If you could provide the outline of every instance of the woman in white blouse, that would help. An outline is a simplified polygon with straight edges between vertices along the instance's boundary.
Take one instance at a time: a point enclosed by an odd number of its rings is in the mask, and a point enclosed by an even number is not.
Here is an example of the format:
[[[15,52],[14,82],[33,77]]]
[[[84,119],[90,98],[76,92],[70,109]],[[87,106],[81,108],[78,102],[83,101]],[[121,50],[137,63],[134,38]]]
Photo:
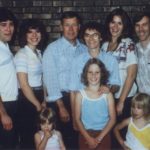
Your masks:
[[[135,79],[137,72],[137,63],[136,52],[136,48],[134,43],[130,37],[132,36],[132,25],[129,17],[126,12],[122,9],[120,8],[116,8],[118,9],[115,9],[107,16],[105,25],[106,29],[106,35],[105,39],[106,41],[102,46],[102,50],[103,50],[115,56],[118,61],[119,65],[119,72],[121,81],[120,90],[115,94],[116,104],[116,109],[118,117],[118,121],[122,121],[121,120],[130,116],[131,101],[132,97],[136,94],[137,88],[136,84],[135,83]]]
[[[45,40],[46,42],[46,35],[45,28],[43,24],[37,20],[33,19],[28,19],[23,21],[20,27],[19,36],[19,44],[21,48],[16,54],[15,57],[15,62],[20,89],[19,91],[18,112],[18,130],[20,138],[20,148],[33,148],[34,146],[34,134],[36,131],[36,118],[38,113],[41,109],[42,107],[42,103],[44,100],[43,88],[42,83],[42,74],[41,51],[46,45]]]

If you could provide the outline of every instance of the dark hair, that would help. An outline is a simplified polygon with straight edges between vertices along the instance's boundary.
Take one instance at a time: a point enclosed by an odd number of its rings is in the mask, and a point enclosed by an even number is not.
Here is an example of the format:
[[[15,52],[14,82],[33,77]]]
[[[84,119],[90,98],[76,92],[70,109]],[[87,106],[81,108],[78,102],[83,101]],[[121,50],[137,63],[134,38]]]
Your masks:
[[[80,17],[76,12],[72,11],[67,11],[63,12],[63,13],[61,17],[61,22],[63,25],[63,21],[64,19],[75,18],[73,17],[77,18],[79,25],[81,22],[81,18]]]
[[[88,29],[91,30],[95,30],[101,34],[102,40],[103,38],[103,25],[95,21],[90,21],[86,23],[82,26],[81,31],[81,38],[84,39],[84,35],[86,30]]]
[[[11,40],[10,42],[9,40],[9,44],[13,44],[13,42],[14,42],[16,37],[17,27],[18,24],[17,19],[13,13],[11,13],[13,12],[8,9],[4,7],[0,7],[0,22],[4,22],[8,20],[12,21],[14,26],[14,31],[13,36]]]
[[[122,8],[119,8],[115,9],[111,12],[110,13],[107,17],[105,22],[106,34],[105,40],[110,41],[111,41],[111,34],[109,29],[109,25],[111,21],[112,22],[114,16],[120,16],[121,19],[123,24],[123,28],[122,35],[118,38],[117,43],[118,41],[118,45],[123,37],[124,38],[131,37],[133,32],[133,28],[131,20],[126,11],[125,12]]]
[[[135,13],[137,14],[133,17],[133,21],[134,25],[138,22],[144,17],[148,17],[150,21],[150,12],[145,11],[145,12],[140,13],[142,12],[138,13]]]
[[[20,26],[19,35],[18,39],[19,37],[19,43],[20,47],[24,47],[27,43],[27,40],[26,35],[29,31],[29,29],[34,29],[38,30],[41,34],[41,40],[38,45],[37,48],[41,50],[44,50],[46,48],[47,44],[47,37],[48,39],[46,32],[46,30],[44,24],[40,21],[36,19],[25,19],[27,20],[23,20],[22,24]]]
[[[143,110],[145,119],[150,119],[150,95],[149,95],[145,93],[138,93],[133,97],[131,107],[131,113],[134,117],[133,111],[132,113],[132,108],[136,106],[134,105],[137,104],[137,106]]]
[[[54,111],[50,108],[45,108],[40,112],[38,120],[40,126],[40,124],[42,124],[46,123],[47,120],[50,125],[52,122],[53,126],[53,129],[55,127],[55,123],[56,121],[55,116],[56,118]]]
[[[4,7],[0,7],[0,22],[6,21],[9,20],[13,21],[14,27],[18,26],[17,25],[17,20],[13,13],[11,11]]]
[[[106,85],[108,81],[109,76],[109,72],[106,70],[105,66],[100,60],[96,58],[91,58],[93,59],[89,59],[85,65],[83,69],[83,71],[81,75],[81,82],[85,84],[84,85],[88,86],[88,82],[87,77],[88,70],[91,64],[92,65],[93,64],[97,64],[98,65],[100,69],[101,77],[100,81],[101,85]]]

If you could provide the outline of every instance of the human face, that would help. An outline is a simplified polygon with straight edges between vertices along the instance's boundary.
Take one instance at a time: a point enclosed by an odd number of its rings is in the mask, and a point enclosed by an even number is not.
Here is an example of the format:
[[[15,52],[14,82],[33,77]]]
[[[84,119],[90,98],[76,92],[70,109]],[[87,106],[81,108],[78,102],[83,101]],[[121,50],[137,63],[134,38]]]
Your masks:
[[[101,35],[99,32],[94,29],[93,30],[91,29],[92,30],[88,29],[86,30],[85,31],[84,36],[84,40],[86,44],[89,49],[99,49],[100,47],[100,41],[102,40]]]
[[[0,22],[0,40],[4,42],[9,42],[11,39],[13,35],[14,31],[14,26],[13,21],[9,20],[5,21]]]
[[[63,19],[63,22],[61,28],[63,32],[63,36],[69,41],[74,44],[76,42],[76,38],[77,38],[80,26],[77,18],[75,17],[73,18],[71,18]]]
[[[41,40],[41,35],[40,31],[39,31],[36,29],[29,29],[26,35],[27,43],[27,44],[30,48],[35,49],[37,45],[38,45]]]
[[[143,117],[144,117],[144,115],[143,108],[138,105],[138,103],[135,103],[134,106],[131,107],[131,109],[133,116],[135,119],[139,119]]]
[[[109,24],[109,28],[112,38],[116,38],[120,37],[121,33],[122,35],[123,29],[123,24],[122,20],[120,16],[114,16],[112,20]]]
[[[48,131],[48,132],[52,131],[53,125],[53,124],[48,122],[48,119],[46,122],[40,125],[41,126],[41,130],[44,132]]]
[[[144,16],[140,21],[135,24],[135,31],[137,35],[137,36],[141,42],[143,42],[150,41],[150,19],[148,17]]]
[[[88,85],[99,85],[100,83],[101,74],[99,66],[96,64],[91,64],[89,67],[87,74]]]

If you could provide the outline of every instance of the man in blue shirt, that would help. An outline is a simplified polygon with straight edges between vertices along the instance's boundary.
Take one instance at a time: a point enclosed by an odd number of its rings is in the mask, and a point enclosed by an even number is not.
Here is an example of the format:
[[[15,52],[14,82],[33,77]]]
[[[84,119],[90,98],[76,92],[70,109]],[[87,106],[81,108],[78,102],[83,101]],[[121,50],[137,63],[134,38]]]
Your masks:
[[[86,47],[82,44],[79,42],[77,38],[80,27],[80,20],[79,16],[75,12],[69,11],[62,13],[61,23],[62,37],[53,42],[49,44],[44,53],[43,58],[43,73],[44,83],[46,87],[48,96],[47,97],[47,101],[50,102],[54,102],[53,105],[57,107],[56,112],[58,114],[59,118],[59,123],[58,123],[62,133],[64,140],[65,143],[68,148],[76,148],[77,143],[72,142],[76,141],[77,142],[77,137],[75,140],[74,138],[74,133],[71,122],[71,115],[70,102],[69,83],[71,75],[70,75],[72,63],[73,58],[74,58],[83,53],[86,51]]]

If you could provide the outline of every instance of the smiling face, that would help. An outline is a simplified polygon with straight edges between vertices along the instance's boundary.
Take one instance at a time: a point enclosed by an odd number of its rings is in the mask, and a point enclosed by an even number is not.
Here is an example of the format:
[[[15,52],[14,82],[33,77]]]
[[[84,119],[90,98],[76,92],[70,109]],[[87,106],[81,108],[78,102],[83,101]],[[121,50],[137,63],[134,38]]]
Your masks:
[[[39,43],[41,40],[41,33],[36,29],[29,29],[26,35],[27,43],[28,46],[33,49],[36,48],[36,47]]]
[[[109,28],[112,38],[116,38],[120,37],[121,33],[122,35],[123,29],[123,23],[120,16],[114,16],[112,20],[109,24]]]
[[[74,43],[75,42],[78,35],[79,30],[80,26],[77,18],[75,17],[73,18],[67,18],[63,19],[62,25],[61,28],[63,32],[63,36],[69,41],[72,43]]]
[[[101,72],[99,66],[96,64],[91,64],[88,69],[87,73],[87,77],[88,85],[100,85]]]
[[[84,40],[86,44],[89,49],[99,49],[100,47],[100,41],[102,40],[101,35],[99,32],[93,29],[94,30],[90,29],[86,29],[88,30],[85,30],[84,36]]]
[[[150,40],[150,19],[148,17],[144,16],[139,22],[136,22],[135,26],[135,30],[136,34],[139,39],[140,42],[149,42]]]
[[[4,42],[9,42],[11,39],[13,35],[14,31],[14,26],[13,21],[9,20],[5,21],[0,22],[0,40]]]

